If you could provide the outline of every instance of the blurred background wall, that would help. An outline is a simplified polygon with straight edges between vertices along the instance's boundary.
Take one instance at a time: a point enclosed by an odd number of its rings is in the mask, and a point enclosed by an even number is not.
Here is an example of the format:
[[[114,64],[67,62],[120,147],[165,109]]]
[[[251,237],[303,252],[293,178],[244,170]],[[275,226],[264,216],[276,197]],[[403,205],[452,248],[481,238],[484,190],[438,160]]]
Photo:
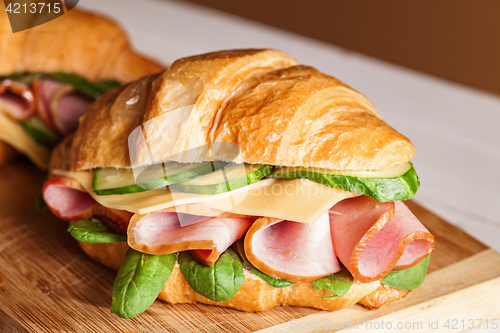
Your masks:
[[[180,0],[191,2],[290,31],[384,60],[500,95],[500,0],[296,0]]]

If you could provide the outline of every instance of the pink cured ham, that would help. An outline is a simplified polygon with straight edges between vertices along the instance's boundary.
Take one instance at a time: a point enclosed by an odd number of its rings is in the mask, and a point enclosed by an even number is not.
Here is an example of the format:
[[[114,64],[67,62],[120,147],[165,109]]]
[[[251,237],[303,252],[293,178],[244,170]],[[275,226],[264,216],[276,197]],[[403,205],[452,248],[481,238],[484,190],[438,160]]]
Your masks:
[[[9,80],[5,80],[0,83],[0,110],[5,112],[15,119],[22,121],[32,117],[36,111],[36,105],[34,95],[30,87],[25,84],[18,82]]]
[[[292,282],[311,282],[341,270],[336,257],[330,234],[330,228],[328,214],[324,214],[319,220],[312,224],[307,224],[268,218],[261,218],[256,221],[249,230],[245,238],[245,253],[249,261],[259,270],[272,277],[286,280]]]
[[[418,263],[432,251],[435,243],[434,238],[402,202],[388,203],[378,203],[374,199],[364,196],[343,200],[331,209],[330,217],[331,233],[335,250],[340,260],[352,274],[355,279],[361,282],[369,282],[381,279],[393,269],[402,269],[410,267]]]
[[[55,177],[48,180],[43,187],[42,194],[45,202],[54,215],[61,219],[72,222],[82,219],[96,217],[115,230],[120,233],[125,233],[130,219],[133,214],[126,211],[107,208],[97,203],[85,190],[77,181],[69,178],[61,177]]]
[[[243,236],[254,220],[247,218],[221,217],[203,217],[171,212],[161,212],[147,215],[134,215],[128,229],[128,240],[129,246],[143,253],[156,254],[166,254],[190,250],[202,250],[193,252],[196,259],[209,266],[216,262],[221,253]]]
[[[67,135],[76,130],[80,118],[87,109],[90,104],[90,100],[79,94],[73,91],[60,91],[58,95],[54,96],[51,109],[55,129],[62,135]]]
[[[66,135],[74,131],[77,127],[80,116],[82,116],[91,102],[90,100],[74,91],[73,87],[67,84],[51,79],[42,78],[37,80],[33,83],[33,88],[35,93],[39,115],[45,123],[62,135]]]
[[[257,268],[271,277],[283,279],[293,282],[310,282],[340,270],[336,256],[358,281],[366,283],[379,280],[392,270],[408,268],[418,263],[432,251],[434,246],[434,238],[402,202],[394,202],[380,203],[369,197],[360,196],[341,201],[331,208],[330,213],[312,224],[306,224],[269,218],[260,218],[250,228],[245,238],[245,253],[249,261]]]

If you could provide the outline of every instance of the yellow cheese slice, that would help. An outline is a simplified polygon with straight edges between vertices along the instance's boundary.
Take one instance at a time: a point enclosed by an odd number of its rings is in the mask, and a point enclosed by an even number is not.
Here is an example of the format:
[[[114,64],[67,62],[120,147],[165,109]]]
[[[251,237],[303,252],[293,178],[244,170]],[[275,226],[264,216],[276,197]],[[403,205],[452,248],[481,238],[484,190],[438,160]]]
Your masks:
[[[50,152],[46,147],[39,145],[28,135],[20,124],[9,117],[4,113],[0,111],[0,140],[5,142],[28,157],[36,166],[45,171],[48,167]]]
[[[334,205],[341,200],[360,195],[353,193],[344,191],[319,184],[306,179],[295,179],[293,180],[276,180],[261,187],[249,188],[248,193],[244,199],[239,201],[237,199],[240,194],[218,200],[208,201],[200,204],[222,211],[226,211],[238,214],[247,215],[270,217],[305,223],[313,223],[316,221]],[[236,199],[234,203],[231,199]]]
[[[223,211],[228,211],[236,214],[271,217],[306,223],[314,223],[320,216],[326,212],[335,204],[341,200],[358,195],[354,193],[344,191],[326,186],[304,179],[287,180],[265,179],[233,191],[215,195],[204,195],[177,191],[173,185],[168,189],[159,189],[136,193],[100,196],[95,193],[92,186],[93,171],[73,172],[54,170],[54,175],[76,179],[96,201],[105,207],[128,211],[140,214],[145,214],[180,205],[189,204],[197,204]]]

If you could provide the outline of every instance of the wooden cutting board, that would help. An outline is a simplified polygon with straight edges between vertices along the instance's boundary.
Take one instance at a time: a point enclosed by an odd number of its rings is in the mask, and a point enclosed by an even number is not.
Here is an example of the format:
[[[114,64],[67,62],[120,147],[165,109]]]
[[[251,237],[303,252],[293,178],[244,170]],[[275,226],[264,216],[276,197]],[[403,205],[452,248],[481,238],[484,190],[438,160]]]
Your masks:
[[[491,320],[500,316],[500,255],[465,233],[410,200],[408,206],[436,237],[437,244],[429,267],[429,273],[424,284],[403,299],[378,310],[367,310],[358,305],[338,312],[329,312],[299,307],[282,307],[259,313],[246,313],[230,309],[198,304],[170,305],[158,300],[143,314],[133,319],[122,319],[110,313],[112,284],[117,273],[89,260],[66,231],[67,223],[57,219],[50,212],[38,213],[35,208],[35,201],[46,176],[24,159],[0,169],[0,332],[7,332],[252,332],[261,330],[267,332],[304,331],[311,332],[326,328],[336,331],[350,328],[356,332],[370,331],[375,328],[388,328],[388,322],[394,325],[390,331],[433,331],[437,323],[439,330],[457,332],[472,326],[477,327],[481,319],[491,327],[495,322]],[[397,322],[402,326],[401,330],[396,329]],[[359,328],[352,328],[357,321]]]

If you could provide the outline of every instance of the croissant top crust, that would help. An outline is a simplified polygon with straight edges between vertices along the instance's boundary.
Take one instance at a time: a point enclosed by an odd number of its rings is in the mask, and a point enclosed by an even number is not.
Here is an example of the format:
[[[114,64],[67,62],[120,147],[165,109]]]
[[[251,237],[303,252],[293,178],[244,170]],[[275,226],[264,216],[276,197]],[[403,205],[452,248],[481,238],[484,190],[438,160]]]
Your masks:
[[[129,82],[148,74],[162,71],[165,68],[158,63],[136,53],[132,48],[124,31],[118,24],[103,16],[75,9],[70,10],[65,14],[51,21],[17,33],[11,33],[11,29],[4,3],[0,1],[0,75],[7,75],[17,72],[65,72],[80,75],[91,81],[103,79],[113,79],[123,82]]]
[[[285,166],[315,167],[336,170],[379,170],[406,162],[414,156],[414,147],[410,141],[385,123],[373,105],[366,97],[334,78],[311,67],[298,64],[293,58],[280,51],[251,49],[215,52],[178,60],[162,73],[145,77],[108,93],[91,105],[81,121],[71,146],[71,169],[84,170],[100,167],[125,167],[155,163],[166,160],[185,162],[197,162],[210,159],[214,151],[206,153],[200,147],[222,143],[217,150],[217,159]]]

